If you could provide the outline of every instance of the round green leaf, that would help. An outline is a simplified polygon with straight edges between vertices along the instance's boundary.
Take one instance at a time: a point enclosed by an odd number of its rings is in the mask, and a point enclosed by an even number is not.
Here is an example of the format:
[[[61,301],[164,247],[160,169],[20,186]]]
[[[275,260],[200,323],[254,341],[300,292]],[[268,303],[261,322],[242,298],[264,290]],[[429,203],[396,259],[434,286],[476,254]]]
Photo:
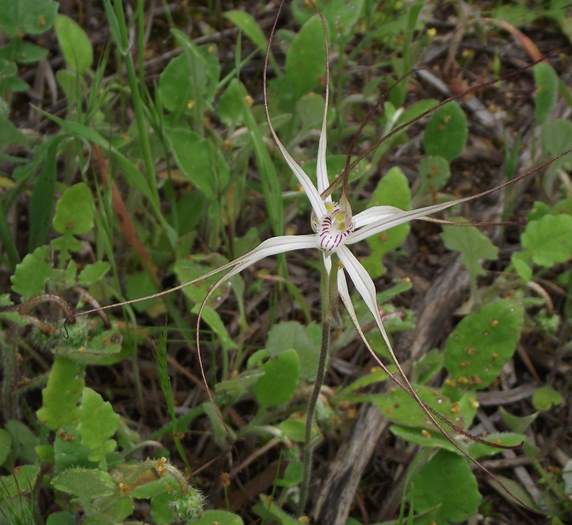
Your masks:
[[[294,349],[290,349],[272,358],[264,365],[263,369],[265,373],[256,383],[253,387],[253,391],[260,405],[264,407],[271,407],[280,405],[288,402],[294,393],[297,387],[300,369],[300,361],[297,353]]]
[[[540,388],[539,388],[534,391],[532,401],[534,406],[536,410],[544,411],[550,410],[553,406],[559,406],[563,401],[562,395],[557,391],[549,385],[546,385]]]
[[[530,222],[522,235],[522,245],[529,254],[531,254],[534,263],[546,267],[550,267],[558,263],[567,262],[572,256],[572,216],[562,214],[560,215],[546,215],[539,220]]]
[[[74,185],[66,189],[58,201],[53,224],[56,231],[61,234],[68,233],[79,235],[85,234],[92,229],[94,222],[94,207],[91,192],[87,185],[83,182]]]
[[[423,137],[423,142],[426,153],[433,156],[440,156],[449,161],[453,160],[461,154],[465,146],[468,136],[468,128],[466,116],[458,103],[453,101],[442,107],[434,113],[425,130]]]
[[[427,156],[422,159],[419,166],[419,174],[421,178],[421,185],[420,192],[424,193],[428,191],[435,192],[443,188],[451,176],[449,164],[443,157],[435,156]]]
[[[417,514],[439,506],[434,515],[436,523],[443,524],[452,522],[457,523],[467,520],[477,512],[482,498],[478,490],[476,478],[463,458],[457,455],[441,450],[412,477],[407,498]]]
[[[523,321],[522,310],[509,300],[500,300],[482,308],[479,312],[467,316],[459,323],[446,342],[445,353],[445,366],[452,377],[462,386],[479,389],[485,388],[497,377],[505,363],[512,357],[519,339]]]

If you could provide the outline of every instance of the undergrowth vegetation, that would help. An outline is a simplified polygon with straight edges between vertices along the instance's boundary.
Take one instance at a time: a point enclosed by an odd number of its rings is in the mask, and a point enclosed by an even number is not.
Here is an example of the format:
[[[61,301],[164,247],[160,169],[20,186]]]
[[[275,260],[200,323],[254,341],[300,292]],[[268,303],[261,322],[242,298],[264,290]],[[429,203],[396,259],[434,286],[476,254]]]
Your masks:
[[[567,523],[572,517],[570,377],[572,342],[572,119],[571,63],[572,9],[562,0],[538,3],[324,0],[277,3],[226,1],[193,2],[0,0],[0,357],[2,373],[0,447],[0,524],[104,525],[128,523],[214,525],[318,523],[324,525],[491,523]]]

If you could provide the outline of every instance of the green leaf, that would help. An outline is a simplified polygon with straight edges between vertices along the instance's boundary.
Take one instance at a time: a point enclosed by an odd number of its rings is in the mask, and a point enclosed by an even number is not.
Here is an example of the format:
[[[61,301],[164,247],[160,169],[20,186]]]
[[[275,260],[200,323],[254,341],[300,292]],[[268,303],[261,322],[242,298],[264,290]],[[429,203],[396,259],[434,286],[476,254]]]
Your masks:
[[[91,450],[89,457],[91,461],[99,462],[105,459],[107,454],[115,450],[116,444],[115,440],[110,439],[118,429],[119,423],[119,416],[113,411],[113,407],[109,402],[105,402],[99,394],[90,388],[84,388],[79,414],[80,418],[78,429],[81,436],[82,444]]]
[[[8,36],[13,37],[23,34],[37,35],[49,30],[53,25],[59,4],[53,0],[0,0],[0,27]]]
[[[468,127],[466,117],[458,102],[452,101],[442,107],[433,114],[425,129],[423,137],[423,143],[426,153],[433,156],[440,156],[449,161],[453,160],[461,154],[464,149],[468,136]]]
[[[556,264],[564,262],[572,258],[572,216],[562,214],[560,215],[547,215],[538,220],[529,223],[521,237],[522,245],[526,252],[531,255],[535,264],[546,267],[550,267]]]
[[[0,115],[0,150],[4,150],[4,148],[10,145],[21,144],[25,144],[26,140],[24,136],[14,124],[10,121],[8,117],[4,115]],[[6,91],[0,84],[0,91],[2,92]],[[0,70],[0,78],[2,74]]]
[[[460,252],[462,254],[463,262],[474,280],[477,276],[485,274],[482,264],[482,260],[496,260],[498,257],[498,249],[490,240],[490,239],[476,228],[472,226],[444,226],[441,236],[445,245],[448,249]]]
[[[0,59],[0,92],[15,92],[26,91],[30,86],[18,76],[18,69],[16,64],[12,61],[4,59]],[[0,148],[9,144],[16,143],[24,143],[24,137],[9,119],[7,114],[3,112],[1,118],[2,129],[0,129]]]
[[[208,510],[199,518],[191,520],[187,525],[211,525],[215,524],[222,525],[243,525],[244,523],[240,516],[226,511],[218,510]]]
[[[24,465],[15,468],[11,474],[6,476],[0,476],[0,510],[2,506],[1,500],[30,493],[33,489],[36,483],[40,471],[40,467],[35,465]]]
[[[224,16],[240,29],[264,54],[266,51],[267,41],[264,33],[254,18],[246,12],[241,10],[231,10],[224,13]]]
[[[314,16],[307,21],[295,37],[290,46],[287,53],[285,71],[292,88],[294,98],[298,98],[318,86],[321,78],[324,74],[325,68],[324,34],[321,22],[319,16]]]
[[[41,148],[44,157],[40,174],[34,181],[29,210],[30,229],[29,234],[28,245],[30,251],[47,242],[49,237],[49,231],[53,213],[54,207],[57,176],[57,159],[58,147],[60,143],[60,138],[56,136],[56,138],[47,141]]]
[[[535,97],[535,116],[537,125],[543,124],[554,109],[557,100],[558,92],[558,87],[559,81],[556,73],[550,64],[546,63],[540,63],[535,65],[533,69],[536,88]]]
[[[98,469],[76,468],[71,468],[62,472],[53,478],[51,484],[55,489],[75,496],[81,499],[90,500],[99,497],[107,496],[113,494],[117,489],[116,485],[113,479],[107,472]]]
[[[229,168],[221,154],[213,145],[211,141],[204,139],[194,132],[185,128],[166,128],[165,133],[178,166],[182,172],[208,199],[213,200],[217,197],[218,190],[223,189],[229,181],[230,175]]]
[[[57,432],[53,445],[53,453],[54,473],[57,474],[72,467],[96,468],[97,464],[89,460],[90,449],[89,449],[81,443],[81,438],[74,422],[74,425],[69,425]]]
[[[341,40],[348,35],[352,34],[352,30],[355,25],[362,15],[364,0],[318,0],[316,3],[318,9],[327,20],[331,39],[336,40]],[[298,23],[303,24],[316,12],[316,8],[311,4],[303,0],[296,0],[291,3],[293,15]]]
[[[300,521],[289,515],[276,504],[271,497],[261,494],[259,497],[261,501],[254,506],[253,509],[256,514],[262,518],[262,523],[270,523],[280,525],[299,525]]]
[[[202,48],[193,43],[183,32],[175,29],[171,32],[184,51],[181,55],[171,60],[160,76],[158,88],[159,98],[162,104],[168,111],[175,112],[202,111],[205,104],[210,104],[216,90],[220,73],[220,67],[216,53],[210,53],[208,48]]]
[[[189,81],[190,73],[189,63],[185,55],[181,54],[170,61],[159,77],[158,92],[162,104],[168,111],[184,111],[192,100],[192,88]]]
[[[43,292],[45,284],[51,273],[52,269],[48,261],[49,248],[46,246],[37,247],[32,253],[27,254],[21,262],[17,265],[14,273],[11,278],[12,286],[13,291],[20,294],[24,300],[30,298]]]
[[[460,456],[441,450],[412,477],[407,494],[408,500],[416,512],[421,512],[439,506],[435,516],[437,523],[441,524],[462,522],[473,516],[477,512],[482,498],[479,492],[476,479],[469,466]]]
[[[264,374],[254,385],[252,389],[258,402],[262,407],[267,408],[281,405],[287,403],[291,398],[296,390],[300,369],[300,363],[298,355],[294,349],[290,349],[277,355],[276,357],[272,358],[263,366]]]
[[[523,322],[523,314],[522,309],[509,300],[500,300],[483,307],[479,312],[468,315],[459,323],[447,340],[445,348],[445,366],[454,380],[460,385],[477,389],[485,388],[493,382],[505,364],[512,356],[519,340]]]
[[[217,312],[217,311],[210,307],[206,306],[202,313],[203,320],[208,324],[211,329],[218,337],[224,349],[227,350],[237,348],[237,346],[230,336],[226,328],[224,323]],[[198,314],[200,307],[197,303],[192,310],[193,313]]]
[[[247,94],[235,78],[220,97],[218,103],[218,114],[222,121],[229,126],[236,126],[244,120],[243,111],[243,100],[246,95]]]
[[[435,193],[444,187],[448,181],[451,175],[449,163],[443,157],[435,156],[427,156],[422,159],[419,166],[419,174],[421,178],[421,185],[419,191],[422,195],[427,192]]]
[[[80,398],[84,385],[84,371],[83,367],[64,357],[56,357],[49,374],[47,386],[42,391],[43,406],[37,411],[37,418],[51,430],[56,430],[77,420],[78,416],[77,404]]]
[[[5,462],[7,458],[11,451],[12,445],[12,439],[10,433],[4,429],[0,429],[0,466]]]
[[[0,59],[17,62],[21,64],[32,64],[44,59],[47,58],[48,50],[29,42],[18,39],[14,39],[5,46],[0,49]]]
[[[91,68],[93,61],[93,49],[89,38],[85,31],[72,19],[64,15],[57,15],[55,22],[55,30],[59,46],[69,69],[76,71],[80,75],[85,73]]]
[[[383,259],[385,255],[397,249],[405,242],[410,230],[410,224],[402,224],[367,239],[371,253],[363,262],[366,269],[374,279],[386,273],[383,263]],[[407,179],[399,167],[394,167],[381,179],[368,203],[368,207],[383,205],[389,205],[404,209],[409,209],[411,205],[411,193]]]
[[[572,148],[572,121],[561,119],[549,119],[542,127],[542,140],[543,148],[547,156],[554,157],[562,154],[566,151]],[[549,173],[552,173],[559,168],[568,163],[572,160],[572,154],[567,154],[552,163],[549,168]]]
[[[370,402],[378,408],[387,419],[400,425],[408,427],[424,428],[431,431],[435,428],[433,424],[409,393],[399,388],[395,388],[383,394],[368,394],[355,398],[360,400]],[[460,426],[464,426],[459,403],[454,403],[439,390],[422,385],[413,385],[422,400],[430,407],[446,416]]]
[[[501,495],[511,502],[514,499],[507,496],[507,491],[530,508],[535,509],[540,513],[540,510],[536,503],[532,500],[528,492],[521,484],[510,478],[498,474],[494,475],[496,477],[489,480],[490,485]]]
[[[6,430],[11,434],[13,457],[18,460],[31,463],[37,461],[37,457],[35,449],[39,441],[38,437],[22,422],[15,420],[9,420],[5,426]]]
[[[390,430],[394,435],[408,442],[425,447],[436,448],[446,450],[453,453],[459,454],[459,452],[440,432],[430,432],[425,429],[411,428],[395,425],[391,425]]]
[[[61,234],[68,233],[76,235],[81,235],[87,233],[93,228],[94,220],[94,205],[91,191],[85,183],[81,182],[67,188],[58,201],[56,207],[55,216],[53,222],[54,229]]]
[[[516,416],[512,414],[506,410],[502,407],[499,408],[502,421],[509,429],[515,432],[525,432],[532,423],[537,418],[538,414],[537,412],[531,414],[526,416]]]
[[[110,264],[105,261],[98,261],[91,264],[86,265],[80,273],[79,276],[79,283],[84,286],[90,286],[102,279],[105,275],[110,269]]]
[[[523,281],[528,282],[532,279],[533,273],[532,269],[524,253],[520,252],[515,252],[511,257],[511,262],[515,270],[519,276]]]
[[[130,494],[133,498],[142,499],[149,499],[164,493],[173,493],[178,491],[180,487],[179,482],[171,476],[167,475],[155,480],[137,486]],[[144,476],[147,472],[142,471],[140,476]]]
[[[59,511],[49,515],[46,522],[46,525],[76,525],[75,515],[67,511]]]
[[[553,407],[561,405],[563,403],[563,399],[561,394],[549,385],[544,386],[539,388],[534,391],[532,399],[532,403],[536,410],[541,411],[548,411]]]
[[[306,380],[312,380],[316,377],[319,353],[319,344],[315,344],[310,337],[307,329],[301,324],[295,321],[289,321],[273,325],[268,334],[266,349],[271,357],[276,357],[280,354],[293,349],[297,352],[299,359],[301,377]]]
[[[521,445],[526,441],[526,436],[520,433],[503,432],[501,433],[494,433],[486,436],[487,441],[506,446],[514,446]],[[501,449],[478,442],[471,442],[468,446],[468,452],[470,456],[476,459],[487,456],[495,455],[501,453],[503,449]]]

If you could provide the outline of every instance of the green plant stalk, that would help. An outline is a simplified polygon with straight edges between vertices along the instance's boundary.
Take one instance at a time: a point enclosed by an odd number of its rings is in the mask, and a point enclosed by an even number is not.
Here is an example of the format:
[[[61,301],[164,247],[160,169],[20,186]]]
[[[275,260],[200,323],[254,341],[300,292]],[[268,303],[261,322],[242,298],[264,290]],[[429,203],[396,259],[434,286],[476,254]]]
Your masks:
[[[303,456],[303,479],[301,488],[298,512],[299,516],[303,514],[307,503],[311,479],[314,446],[311,442],[312,434],[312,430],[318,398],[325,379],[330,346],[331,333],[331,329],[333,318],[333,309],[337,293],[336,279],[337,273],[337,261],[332,260],[332,269],[328,278],[327,274],[324,280],[324,290],[322,296],[322,337],[316,378],[307,409],[306,416]]]
[[[556,482],[551,474],[544,469],[539,460],[535,458],[531,458],[531,463],[533,467],[537,472],[545,484],[568,510],[571,511],[572,509],[572,503],[568,496],[560,485]]]
[[[136,7],[137,40],[137,66],[139,77],[142,81],[144,78],[144,58],[145,36],[145,0],[138,0]]]
[[[127,74],[129,87],[132,97],[133,109],[140,143],[142,151],[146,177],[155,202],[158,206],[159,200],[159,195],[156,183],[154,165],[149,138],[147,134],[146,121],[141,93],[139,89],[139,80],[136,73],[132,55],[129,51],[128,44],[128,30],[122,1],[115,1],[115,14],[118,23],[119,35],[121,42],[117,42],[120,52],[124,55],[127,68]]]
[[[15,389],[17,361],[15,348],[11,348],[6,342],[3,337],[0,337],[0,352],[2,355],[2,364],[3,378],[1,386],[1,395],[0,408],[5,420],[16,418],[16,393]]]

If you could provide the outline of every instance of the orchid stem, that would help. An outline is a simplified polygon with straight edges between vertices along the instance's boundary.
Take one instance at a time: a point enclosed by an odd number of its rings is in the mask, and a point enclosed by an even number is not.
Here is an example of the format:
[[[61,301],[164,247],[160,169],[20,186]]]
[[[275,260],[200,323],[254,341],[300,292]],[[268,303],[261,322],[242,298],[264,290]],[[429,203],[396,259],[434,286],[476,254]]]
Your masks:
[[[308,499],[312,472],[313,454],[315,444],[312,441],[312,431],[317,403],[321,389],[324,383],[327,367],[330,344],[334,302],[337,295],[336,279],[337,269],[337,262],[332,261],[332,269],[329,276],[324,279],[324,292],[322,296],[322,334],[320,351],[317,371],[313,389],[308,404],[306,415],[303,455],[303,479],[301,489],[298,511],[298,515],[303,515]]]

